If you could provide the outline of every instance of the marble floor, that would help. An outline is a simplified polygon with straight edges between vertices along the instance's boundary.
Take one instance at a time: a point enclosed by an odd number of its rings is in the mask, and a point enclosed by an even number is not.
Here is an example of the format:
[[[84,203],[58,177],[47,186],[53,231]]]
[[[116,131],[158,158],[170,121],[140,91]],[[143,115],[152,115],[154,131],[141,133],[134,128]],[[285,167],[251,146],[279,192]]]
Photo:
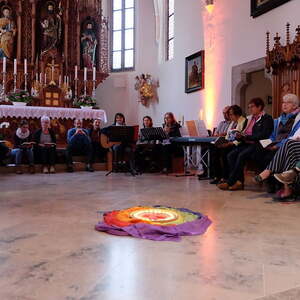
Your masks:
[[[273,300],[281,299],[300,300],[300,204],[285,205],[272,203],[263,190],[248,185],[248,191],[234,192],[223,192],[205,182],[198,182],[196,178],[177,178],[169,176],[145,175],[135,178],[121,174],[114,174],[106,178],[103,172],[88,173],[80,172],[72,174],[40,175],[0,175],[0,300],[159,300],[190,300],[245,300],[250,299]],[[188,208],[207,214],[214,222],[205,235],[194,237],[184,237],[181,242],[159,242],[112,236],[94,231],[94,226],[99,219],[97,210],[112,210],[137,205],[152,205],[157,204]]]

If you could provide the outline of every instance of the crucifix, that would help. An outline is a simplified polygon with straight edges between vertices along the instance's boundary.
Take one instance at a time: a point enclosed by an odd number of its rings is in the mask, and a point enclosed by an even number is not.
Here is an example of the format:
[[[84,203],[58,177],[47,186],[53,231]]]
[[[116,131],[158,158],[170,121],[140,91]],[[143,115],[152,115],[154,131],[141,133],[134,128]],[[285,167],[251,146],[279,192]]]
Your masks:
[[[59,67],[59,64],[55,64],[55,62],[53,58],[51,65],[49,62],[47,65],[49,67],[51,67],[51,80],[49,84],[50,85],[56,85],[56,83],[54,79],[54,72],[56,67]]]

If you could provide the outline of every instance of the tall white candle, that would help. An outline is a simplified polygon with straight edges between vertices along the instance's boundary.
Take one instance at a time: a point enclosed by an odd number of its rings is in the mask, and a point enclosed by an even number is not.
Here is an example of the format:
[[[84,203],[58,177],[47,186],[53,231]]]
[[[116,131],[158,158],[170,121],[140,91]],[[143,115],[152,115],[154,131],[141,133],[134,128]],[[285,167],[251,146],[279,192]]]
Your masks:
[[[39,81],[39,77],[37,76],[39,76],[37,72],[36,75],[36,81]]]
[[[14,59],[14,75],[18,74],[17,73],[17,59]]]
[[[67,76],[67,86],[69,86],[69,76]]]
[[[47,82],[47,74],[45,72],[44,76],[45,80],[44,78],[44,83],[46,86]]]
[[[61,87],[62,80],[62,76],[60,74],[59,76],[59,87]]]
[[[87,69],[85,66],[84,71],[84,81],[87,81]]]
[[[40,73],[40,83],[42,83],[43,78],[42,77],[42,73]]]
[[[64,76],[64,84],[66,84],[66,76]]]
[[[93,81],[97,80],[96,79],[96,67],[93,67]]]
[[[28,70],[27,69],[27,60],[25,57],[24,62],[24,72],[26,75]]]
[[[3,59],[3,73],[6,73],[6,66],[7,60],[5,56]]]
[[[79,79],[78,78],[78,67],[76,64],[75,69],[75,80]]]

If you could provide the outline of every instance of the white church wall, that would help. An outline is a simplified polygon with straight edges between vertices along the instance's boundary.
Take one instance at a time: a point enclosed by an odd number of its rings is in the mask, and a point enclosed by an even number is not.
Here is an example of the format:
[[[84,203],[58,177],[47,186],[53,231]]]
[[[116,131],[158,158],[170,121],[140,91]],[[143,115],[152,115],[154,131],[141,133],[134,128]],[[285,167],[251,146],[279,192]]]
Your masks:
[[[163,121],[163,113],[167,111],[173,111],[179,120],[184,115],[185,120],[195,119],[202,115],[209,128],[215,126],[222,116],[222,108],[226,105],[231,104],[231,73],[232,67],[265,56],[265,32],[269,30],[273,37],[276,32],[285,37],[285,24],[289,21],[293,30],[300,24],[298,14],[300,7],[300,0],[293,0],[255,19],[250,16],[250,0],[215,0],[215,6],[211,15],[206,11],[201,0],[175,0],[175,55],[173,61],[164,61],[158,64],[158,47],[155,41],[155,20],[153,0],[137,0],[137,48],[136,71],[124,74],[112,74],[98,90],[99,103],[108,113],[110,121],[116,111],[124,112],[131,123],[139,122],[143,115],[151,115],[157,125]],[[203,49],[206,51],[205,89],[189,94],[184,93],[185,67],[185,57]],[[137,94],[134,88],[134,78],[141,73],[149,73],[159,79],[160,85],[158,92],[159,99],[158,103],[152,103],[147,109],[137,102]],[[126,78],[126,87],[115,87],[115,78]]]

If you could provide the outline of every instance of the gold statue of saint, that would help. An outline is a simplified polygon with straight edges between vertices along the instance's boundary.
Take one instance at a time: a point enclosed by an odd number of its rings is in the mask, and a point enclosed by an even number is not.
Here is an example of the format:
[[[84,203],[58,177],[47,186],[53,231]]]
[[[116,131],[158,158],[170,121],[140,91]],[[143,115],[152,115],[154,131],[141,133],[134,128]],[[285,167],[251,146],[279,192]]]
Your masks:
[[[7,58],[11,59],[15,56],[13,56],[14,48],[14,39],[16,35],[17,31],[15,23],[12,17],[11,9],[7,6],[2,7],[2,15],[0,19],[0,58],[6,57]]]

